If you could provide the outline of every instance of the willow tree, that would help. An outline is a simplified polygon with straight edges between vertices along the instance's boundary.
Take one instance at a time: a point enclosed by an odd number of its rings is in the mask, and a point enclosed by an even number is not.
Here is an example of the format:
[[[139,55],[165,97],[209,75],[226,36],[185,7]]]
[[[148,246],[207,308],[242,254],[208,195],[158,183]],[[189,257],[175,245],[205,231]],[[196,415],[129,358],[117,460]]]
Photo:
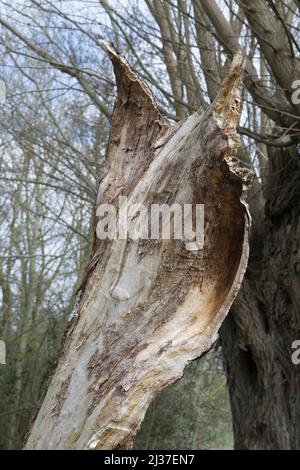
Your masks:
[[[105,449],[130,448],[150,402],[161,390],[181,377],[185,366],[211,347],[217,336],[219,328],[239,289],[247,265],[249,217],[244,200],[244,193],[252,174],[237,165],[235,157],[239,141],[236,131],[241,109],[243,59],[241,54],[236,55],[226,79],[213,105],[205,112],[199,111],[175,126],[168,125],[161,116],[150,91],[112,47],[108,45],[108,52],[114,66],[118,95],[112,118],[105,172],[99,188],[97,206],[110,203],[117,208],[120,195],[127,196],[129,205],[139,203],[148,208],[154,204],[204,204],[205,212],[204,250],[188,251],[187,240],[165,239],[98,239],[96,229],[91,259],[81,288],[79,304],[67,333],[58,365],[27,442],[26,449]],[[100,213],[96,210],[96,225]]]
[[[73,15],[51,0],[47,2],[46,10],[35,0],[30,2],[31,7],[49,14],[50,23],[60,27],[46,29],[26,18],[34,31],[40,27],[40,36],[31,35],[31,42],[15,21],[15,8],[0,20],[9,39],[21,44],[37,60],[44,62],[76,79],[82,90],[106,117],[111,117],[107,101],[97,93],[100,83],[98,62],[92,67],[83,67],[83,62],[76,59],[76,49],[61,51],[64,40],[59,35],[62,30],[70,28],[81,35],[85,47],[98,47],[99,56],[102,51],[98,33],[101,26],[101,37],[108,37],[131,58],[132,62],[155,92],[161,112],[174,121],[182,120],[201,106],[205,109],[216,98],[228,64],[237,50],[242,48],[247,60],[245,66],[245,112],[238,131],[243,137],[237,156],[248,168],[255,168],[259,178],[255,181],[249,203],[252,219],[249,265],[240,292],[220,331],[229,385],[236,448],[258,449],[263,448],[295,449],[300,447],[300,435],[298,431],[300,378],[297,367],[291,361],[291,345],[299,336],[299,200],[300,189],[299,166],[299,93],[295,88],[299,80],[300,0],[238,0],[225,1],[205,0],[147,0],[140,2],[99,0],[99,10],[93,10],[94,19],[84,25]],[[16,43],[14,54],[22,53]],[[103,11],[107,16],[102,22]],[[154,57],[153,67],[149,66]]]

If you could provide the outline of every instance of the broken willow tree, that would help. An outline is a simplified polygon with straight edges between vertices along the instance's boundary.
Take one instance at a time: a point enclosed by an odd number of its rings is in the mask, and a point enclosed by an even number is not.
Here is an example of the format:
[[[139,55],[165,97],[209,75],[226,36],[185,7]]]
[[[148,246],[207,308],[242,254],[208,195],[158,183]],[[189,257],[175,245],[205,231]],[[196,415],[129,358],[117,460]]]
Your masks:
[[[147,86],[139,79],[126,62],[111,46],[106,46],[114,67],[118,95],[111,123],[105,173],[100,186],[97,205],[108,203],[118,208],[119,196],[127,196],[129,205],[141,203],[148,208],[153,204],[204,204],[205,216],[204,249],[196,251],[188,251],[184,240],[121,239],[100,241],[95,234],[92,255],[80,293],[80,299],[76,315],[67,332],[57,367],[26,444],[27,449],[105,449],[130,448],[150,402],[161,390],[181,377],[185,366],[208,349],[216,339],[218,331],[239,289],[247,265],[249,218],[244,198],[252,174],[238,166],[235,157],[239,141],[236,130],[241,111],[243,59],[240,53],[235,56],[227,77],[213,105],[203,113],[198,111],[179,124],[171,126],[164,121]]]

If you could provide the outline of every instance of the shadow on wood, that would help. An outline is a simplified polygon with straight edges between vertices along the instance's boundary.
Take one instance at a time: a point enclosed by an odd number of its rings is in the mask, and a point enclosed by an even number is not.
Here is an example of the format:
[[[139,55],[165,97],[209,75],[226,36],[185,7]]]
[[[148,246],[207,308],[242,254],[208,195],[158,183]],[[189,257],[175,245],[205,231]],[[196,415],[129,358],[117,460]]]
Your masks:
[[[105,173],[99,189],[97,206],[106,203],[118,208],[119,196],[127,196],[129,205],[140,203],[149,209],[152,204],[204,204],[205,216],[204,249],[189,251],[184,240],[121,239],[101,240],[95,235],[93,252],[82,287],[76,321],[68,330],[59,363],[25,446],[29,449],[109,449],[130,448],[150,402],[162,389],[180,378],[186,365],[207,350],[216,339],[218,331],[239,289],[246,267],[248,256],[249,217],[243,194],[253,176],[234,161],[239,141],[236,130],[241,111],[243,59],[239,53],[235,57],[227,77],[214,103],[203,113],[196,113],[174,126],[168,125],[161,116],[150,91],[131,69],[127,63],[111,46],[107,46],[115,71],[118,96],[112,117]]]

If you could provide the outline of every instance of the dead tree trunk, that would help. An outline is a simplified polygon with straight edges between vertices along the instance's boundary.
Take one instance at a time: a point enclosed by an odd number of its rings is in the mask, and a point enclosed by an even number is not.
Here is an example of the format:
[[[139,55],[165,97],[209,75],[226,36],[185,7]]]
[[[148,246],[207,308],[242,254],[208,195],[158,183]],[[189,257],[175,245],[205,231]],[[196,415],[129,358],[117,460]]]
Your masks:
[[[105,449],[130,448],[150,402],[161,390],[181,377],[185,366],[211,346],[240,286],[247,265],[249,219],[243,193],[251,177],[248,171],[238,167],[234,159],[239,142],[235,127],[240,117],[243,62],[241,55],[236,56],[226,79],[214,104],[203,114],[196,113],[176,126],[169,126],[162,119],[150,91],[116,52],[108,45],[108,52],[113,63],[117,83],[118,97],[112,118],[105,174],[100,186],[97,205],[108,203],[118,207],[120,195],[127,196],[128,204],[141,203],[148,208],[153,204],[204,204],[205,216],[205,237],[203,250],[189,251],[185,240],[120,239],[114,240],[99,240],[95,234],[93,253],[82,289],[76,318],[68,330],[57,368],[34,424],[26,445],[27,449]]]

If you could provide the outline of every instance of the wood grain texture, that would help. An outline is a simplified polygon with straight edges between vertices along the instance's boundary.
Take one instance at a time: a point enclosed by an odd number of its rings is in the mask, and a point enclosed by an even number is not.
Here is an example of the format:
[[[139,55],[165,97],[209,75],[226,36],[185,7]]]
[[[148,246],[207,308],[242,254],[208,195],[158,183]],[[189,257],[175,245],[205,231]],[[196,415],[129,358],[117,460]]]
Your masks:
[[[239,289],[246,268],[248,256],[248,235],[250,220],[243,196],[253,176],[249,171],[239,167],[235,160],[236,151],[239,144],[236,128],[241,112],[243,61],[241,54],[236,54],[228,75],[213,105],[203,114],[195,113],[175,126],[169,126],[161,117],[150,91],[131,69],[127,63],[111,46],[107,46],[115,71],[118,95],[112,118],[105,173],[100,185],[97,204],[112,203],[117,208],[119,195],[127,196],[129,204],[142,203],[148,208],[155,203],[205,204],[205,234],[204,249],[190,253],[182,240],[100,240],[95,236],[93,252],[82,287],[76,324],[68,331],[57,368],[26,445],[26,449],[130,449],[150,402],[161,390],[181,377],[186,365],[207,350],[216,339],[220,327]]]

